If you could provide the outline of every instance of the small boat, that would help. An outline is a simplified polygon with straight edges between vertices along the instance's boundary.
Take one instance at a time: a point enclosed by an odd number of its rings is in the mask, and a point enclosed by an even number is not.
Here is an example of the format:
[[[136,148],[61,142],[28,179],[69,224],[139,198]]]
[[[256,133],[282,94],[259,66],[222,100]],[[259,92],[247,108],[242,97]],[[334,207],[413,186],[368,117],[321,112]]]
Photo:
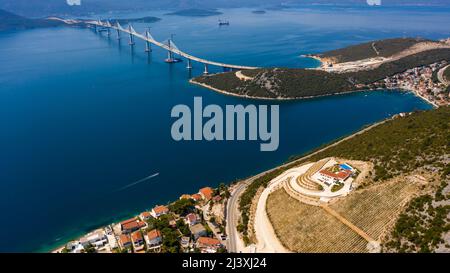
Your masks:
[[[219,26],[228,25],[230,25],[229,21],[224,21],[220,19],[219,20]]]
[[[178,58],[166,58],[165,61],[167,63],[178,63],[183,61],[182,59]]]

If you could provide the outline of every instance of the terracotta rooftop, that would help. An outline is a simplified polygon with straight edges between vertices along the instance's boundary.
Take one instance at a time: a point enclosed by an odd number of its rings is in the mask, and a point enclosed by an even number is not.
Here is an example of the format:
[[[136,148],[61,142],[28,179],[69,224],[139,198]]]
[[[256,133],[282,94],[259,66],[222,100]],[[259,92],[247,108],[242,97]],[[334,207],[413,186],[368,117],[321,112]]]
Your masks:
[[[150,240],[157,239],[155,238],[161,237],[161,232],[159,230],[155,229],[152,230],[147,233],[147,235],[149,239]]]
[[[153,211],[157,214],[167,213],[170,210],[165,206],[157,206],[153,208]]]
[[[134,242],[138,241],[142,241],[143,239],[142,235],[140,231],[135,231],[137,232],[133,232],[131,235],[132,241]]]
[[[352,172],[348,170],[343,170],[336,173],[334,173],[325,169],[323,170],[321,170],[320,173],[333,178],[344,180],[349,177]]]
[[[214,238],[205,237],[201,237],[197,240],[197,244],[198,243],[205,246],[217,246],[221,245],[220,241],[218,239]]]
[[[119,236],[119,239],[122,245],[125,245],[131,242],[130,237],[128,235],[124,234],[123,234]]]
[[[208,187],[207,187],[200,189],[200,191],[199,192],[204,196],[206,200],[210,200],[212,198],[213,192],[212,188]]]

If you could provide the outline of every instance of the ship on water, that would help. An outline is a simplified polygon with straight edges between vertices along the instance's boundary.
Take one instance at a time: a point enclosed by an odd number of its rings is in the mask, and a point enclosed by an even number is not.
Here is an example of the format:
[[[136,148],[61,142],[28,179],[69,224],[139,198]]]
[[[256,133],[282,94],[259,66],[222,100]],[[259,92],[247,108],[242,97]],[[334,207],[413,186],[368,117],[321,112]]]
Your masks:
[[[219,26],[221,26],[228,25],[226,26],[230,25],[229,21],[225,21],[221,19],[219,19],[218,22]]]

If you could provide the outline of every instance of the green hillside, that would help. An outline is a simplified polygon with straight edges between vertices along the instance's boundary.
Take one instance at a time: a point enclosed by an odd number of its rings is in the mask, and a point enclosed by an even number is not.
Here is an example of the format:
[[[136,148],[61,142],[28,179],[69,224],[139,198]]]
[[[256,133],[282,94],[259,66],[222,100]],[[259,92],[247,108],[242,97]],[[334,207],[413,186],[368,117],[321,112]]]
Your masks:
[[[26,29],[31,28],[50,27],[55,26],[62,25],[62,23],[57,21],[53,21],[44,19],[31,19],[20,16],[0,9],[0,31],[9,30]]]
[[[369,161],[373,163],[375,172],[370,180],[374,183],[380,183],[390,178],[422,168],[433,170],[444,175],[448,175],[448,167],[444,160],[450,156],[450,107],[442,107],[437,109],[413,113],[407,117],[393,119],[317,154],[311,157],[307,161],[316,161],[330,156],[356,160]],[[286,170],[306,161],[306,159],[275,170],[257,179],[247,187],[240,200],[240,207],[242,219],[241,231],[246,235],[249,218],[248,214],[252,200],[259,188],[267,186],[271,179],[276,177]],[[299,156],[291,159],[299,158],[303,156]]]

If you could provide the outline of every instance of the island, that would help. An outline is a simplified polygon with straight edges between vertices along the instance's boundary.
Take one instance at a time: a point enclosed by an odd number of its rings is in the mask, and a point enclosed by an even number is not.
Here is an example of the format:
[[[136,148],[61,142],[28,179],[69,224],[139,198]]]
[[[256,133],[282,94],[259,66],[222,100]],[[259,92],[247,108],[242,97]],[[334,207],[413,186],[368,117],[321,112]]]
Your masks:
[[[204,17],[221,15],[223,13],[216,10],[200,9],[185,9],[177,11],[164,14],[167,15],[174,15],[190,17]]]
[[[161,18],[151,16],[147,16],[145,17],[136,18],[126,19],[122,18],[118,19],[109,19],[109,21],[113,23],[118,22],[123,25],[125,24],[134,23],[153,23],[157,22],[161,20]]]
[[[267,12],[264,10],[255,10],[251,12],[254,14],[264,14]]]
[[[203,75],[192,79],[191,83],[199,85],[224,94],[257,99],[301,99],[340,94],[351,92],[381,89],[405,89],[414,92],[434,105],[446,105],[449,101],[447,89],[449,83],[433,80],[433,74],[450,64],[450,39],[437,41],[409,38],[399,38],[376,41],[315,55],[305,55],[322,61],[322,65],[316,69],[278,68],[263,68],[250,70],[234,71],[210,75]]]

